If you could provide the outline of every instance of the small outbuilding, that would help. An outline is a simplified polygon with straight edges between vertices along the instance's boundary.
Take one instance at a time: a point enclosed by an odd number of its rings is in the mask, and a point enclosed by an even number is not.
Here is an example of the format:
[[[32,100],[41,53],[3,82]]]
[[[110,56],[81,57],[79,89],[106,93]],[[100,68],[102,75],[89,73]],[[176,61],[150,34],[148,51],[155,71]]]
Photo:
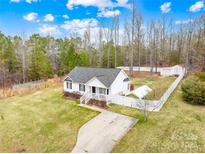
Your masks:
[[[136,96],[141,99],[145,97],[148,93],[152,91],[153,90],[146,85],[144,85],[134,90],[132,93]]]

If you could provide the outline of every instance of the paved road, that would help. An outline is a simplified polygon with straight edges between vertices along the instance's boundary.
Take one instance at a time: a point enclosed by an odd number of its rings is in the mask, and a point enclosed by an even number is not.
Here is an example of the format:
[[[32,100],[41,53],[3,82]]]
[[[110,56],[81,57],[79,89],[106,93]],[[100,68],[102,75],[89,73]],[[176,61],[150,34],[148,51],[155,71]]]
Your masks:
[[[111,112],[106,111],[102,111],[100,114],[88,122],[83,126],[80,128],[77,140],[77,142],[72,152],[75,153],[83,153],[87,152],[92,153],[106,153],[111,152],[114,146],[128,131],[138,120],[134,118]]]

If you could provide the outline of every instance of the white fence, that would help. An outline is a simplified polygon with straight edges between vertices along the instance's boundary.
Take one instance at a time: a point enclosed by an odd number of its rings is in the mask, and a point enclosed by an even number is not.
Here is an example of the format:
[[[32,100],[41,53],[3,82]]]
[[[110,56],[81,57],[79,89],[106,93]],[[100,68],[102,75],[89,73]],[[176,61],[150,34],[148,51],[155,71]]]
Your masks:
[[[165,76],[178,75],[182,73],[184,69],[184,68],[178,65],[171,67],[156,67],[158,68],[154,67],[141,67],[135,66],[133,67],[133,71],[137,71],[148,72],[157,72],[161,74],[159,75]],[[130,67],[118,67],[118,68],[128,71],[130,70]]]
[[[108,102],[111,103],[112,103],[125,106],[135,108],[142,110],[147,109],[145,110],[152,111],[155,109],[159,102],[158,100],[141,100],[129,97],[118,95],[110,95],[108,98]]]
[[[185,74],[185,68],[182,67],[178,65],[175,65],[177,66],[166,68],[158,68],[158,69],[161,75],[162,74],[167,76],[168,75],[179,75],[175,81],[174,81],[163,95],[159,100],[143,100],[127,97],[126,96],[114,95],[109,96],[108,101],[109,102],[120,105],[122,105],[135,108],[142,110],[155,111],[155,112],[159,111],[168,99],[169,97],[176,88],[180,82],[183,78]],[[140,67],[140,70],[139,67],[133,67],[133,70],[138,71],[150,71],[150,67]],[[129,67],[118,67],[125,70],[129,70]]]
[[[185,73],[185,68],[183,71],[171,85],[163,95],[160,99],[158,110],[160,110],[164,104],[168,99],[169,97],[177,87],[180,82],[183,78]]]
[[[171,67],[166,67],[161,69],[160,74],[163,76],[178,75],[186,73],[185,72],[185,68],[182,67],[178,65]]]
[[[151,72],[156,72],[156,69],[158,73],[159,72],[160,72],[162,68],[158,67],[157,70],[155,67],[143,67],[133,66],[133,71],[138,71]],[[118,68],[128,71],[130,70],[130,67],[118,67]]]

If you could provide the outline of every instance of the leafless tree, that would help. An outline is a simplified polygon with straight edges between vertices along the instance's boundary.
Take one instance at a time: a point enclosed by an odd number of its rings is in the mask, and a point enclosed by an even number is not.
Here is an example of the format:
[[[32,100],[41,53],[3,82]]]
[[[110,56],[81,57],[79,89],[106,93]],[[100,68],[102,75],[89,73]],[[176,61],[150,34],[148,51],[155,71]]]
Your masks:
[[[113,21],[114,35],[114,39],[115,53],[115,67],[117,67],[117,60],[118,62],[117,58],[118,54],[117,56],[117,48],[119,41],[119,15],[115,15]]]
[[[134,39],[135,27],[134,29],[135,25],[135,0],[132,0],[132,5],[131,6],[132,12],[131,10],[132,14],[132,22],[131,29],[132,27],[131,38],[131,52],[130,57],[131,61],[130,66],[130,74],[132,77],[133,73],[133,65],[134,51]]]

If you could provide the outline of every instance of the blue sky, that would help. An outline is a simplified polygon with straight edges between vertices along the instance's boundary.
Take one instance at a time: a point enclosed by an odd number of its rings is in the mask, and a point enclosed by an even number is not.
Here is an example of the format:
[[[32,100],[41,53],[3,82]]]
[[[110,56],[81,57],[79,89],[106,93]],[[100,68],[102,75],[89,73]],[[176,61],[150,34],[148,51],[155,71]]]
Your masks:
[[[35,33],[39,33],[43,35],[47,35],[49,34],[54,35],[57,37],[62,37],[70,34],[71,32],[76,33],[82,32],[88,25],[92,28],[98,27],[100,22],[103,21],[103,23],[109,23],[115,15],[119,15],[122,20],[129,12],[130,0],[1,0],[0,5],[0,30],[4,33],[8,35],[19,35],[24,32],[28,35]],[[195,17],[201,14],[205,13],[205,5],[204,0],[136,0],[136,4],[139,11],[143,14],[144,22],[148,22],[152,19],[160,19],[164,15],[174,17],[174,21],[178,23],[185,22],[188,20],[189,16]]]

